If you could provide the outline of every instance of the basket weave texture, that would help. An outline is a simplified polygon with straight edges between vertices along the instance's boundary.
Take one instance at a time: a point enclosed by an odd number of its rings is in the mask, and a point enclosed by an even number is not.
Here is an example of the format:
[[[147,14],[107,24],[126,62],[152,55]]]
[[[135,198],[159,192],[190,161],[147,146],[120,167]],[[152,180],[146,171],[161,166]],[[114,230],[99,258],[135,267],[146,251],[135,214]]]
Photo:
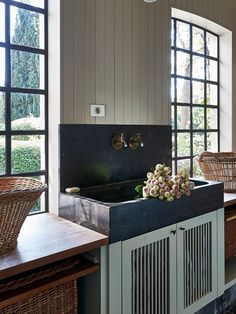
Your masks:
[[[220,152],[216,153],[208,152],[203,152],[197,159],[203,175],[205,179],[210,180],[216,181],[220,181],[224,183],[224,191],[228,193],[236,193],[236,152]]]
[[[40,196],[42,192],[46,189],[47,185],[40,181],[32,178],[24,177],[1,177],[0,180],[0,255],[5,253],[15,248],[17,244],[17,239],[21,228],[28,214],[36,201]]]

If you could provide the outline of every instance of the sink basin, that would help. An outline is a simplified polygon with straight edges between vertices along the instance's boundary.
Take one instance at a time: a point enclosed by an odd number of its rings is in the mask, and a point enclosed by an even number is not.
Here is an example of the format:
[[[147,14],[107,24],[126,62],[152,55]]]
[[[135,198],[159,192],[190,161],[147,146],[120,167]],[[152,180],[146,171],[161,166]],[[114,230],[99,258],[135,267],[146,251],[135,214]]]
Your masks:
[[[140,184],[145,180],[141,179],[139,180],[125,181],[117,183],[111,184],[102,185],[88,188],[82,189],[79,194],[83,197],[106,203],[117,203],[124,202],[136,199],[138,196],[137,192],[135,191],[135,187]]]

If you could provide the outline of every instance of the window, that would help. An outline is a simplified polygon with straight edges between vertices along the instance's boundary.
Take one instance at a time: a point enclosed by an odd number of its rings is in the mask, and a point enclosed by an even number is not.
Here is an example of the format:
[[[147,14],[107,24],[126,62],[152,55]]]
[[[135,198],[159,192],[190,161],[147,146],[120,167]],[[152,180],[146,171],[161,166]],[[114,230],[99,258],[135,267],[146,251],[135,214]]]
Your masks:
[[[47,109],[48,105],[47,84],[48,75],[47,54],[47,0],[0,0],[0,176],[29,176],[34,177],[46,182],[48,181],[48,140],[48,128]],[[32,211],[42,211],[47,210],[47,192],[35,205]]]
[[[172,20],[172,30],[171,43],[172,47],[171,56],[171,72],[172,82],[171,87],[172,115],[171,119],[172,123],[173,161],[173,166],[174,172],[180,169],[186,168],[190,170],[190,176],[196,176],[200,174],[197,164],[194,161],[194,157],[205,151],[219,151],[219,36],[213,33],[196,25],[174,18]]]

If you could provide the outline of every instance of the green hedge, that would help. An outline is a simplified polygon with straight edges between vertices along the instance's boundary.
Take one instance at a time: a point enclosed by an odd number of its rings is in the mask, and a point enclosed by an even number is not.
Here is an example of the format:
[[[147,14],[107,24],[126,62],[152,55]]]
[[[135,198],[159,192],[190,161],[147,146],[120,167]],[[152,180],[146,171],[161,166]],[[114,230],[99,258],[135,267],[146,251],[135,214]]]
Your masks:
[[[15,173],[35,172],[40,170],[40,147],[39,147],[35,145],[29,146],[28,142],[27,141],[25,146],[22,145],[17,147],[13,147],[12,156],[13,167],[12,172]],[[5,148],[1,143],[0,145],[0,173],[4,173],[5,171]]]

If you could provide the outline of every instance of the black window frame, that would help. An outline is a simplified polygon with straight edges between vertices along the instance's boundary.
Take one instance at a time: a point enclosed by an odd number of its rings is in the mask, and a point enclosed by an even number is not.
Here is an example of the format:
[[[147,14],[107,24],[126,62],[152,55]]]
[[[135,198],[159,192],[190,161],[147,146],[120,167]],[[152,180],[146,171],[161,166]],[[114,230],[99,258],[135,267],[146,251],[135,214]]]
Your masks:
[[[6,142],[6,173],[0,176],[0,177],[11,176],[38,177],[42,176],[45,177],[45,182],[48,183],[48,0],[44,0],[44,8],[37,7],[27,4],[11,0],[0,0],[5,6],[5,42],[0,42],[0,47],[5,48],[5,86],[0,86],[0,92],[5,92],[5,130],[0,131],[0,136],[5,136]],[[11,137],[18,135],[42,135],[45,139],[45,145],[44,149],[45,155],[45,170],[35,171],[37,172],[17,173],[12,173],[11,148]],[[44,49],[18,45],[11,43],[10,30],[10,7],[13,6],[22,9],[29,10],[33,12],[39,13],[44,15]],[[11,130],[11,93],[19,93],[43,95],[45,100],[44,105],[44,116],[45,128],[41,130]],[[12,50],[39,54],[44,56],[44,89],[35,89],[29,88],[11,87],[11,52]],[[45,210],[33,212],[30,214],[36,214],[48,211],[48,189],[45,193]]]
[[[207,133],[214,132],[218,135],[217,151],[220,151],[220,49],[220,39],[218,34],[216,34],[209,30],[200,26],[178,18],[173,17],[172,20],[174,24],[174,44],[171,43],[171,54],[174,50],[174,73],[171,73],[171,80],[174,80],[174,101],[171,100],[171,117],[174,110],[174,125],[172,125],[172,164],[174,168],[174,172],[177,173],[178,169],[177,164],[179,160],[190,160],[190,176],[193,176],[194,159],[196,155],[193,154],[193,133],[204,133],[204,151],[208,151],[207,142]],[[189,49],[180,48],[176,46],[177,39],[177,35],[176,37],[177,30],[176,26],[177,22],[188,24],[190,29],[190,45]],[[178,51],[183,52],[187,52],[190,56],[190,76],[177,75],[177,60],[176,56]],[[190,83],[190,103],[185,103],[177,102],[177,78],[188,80]],[[182,129],[177,129],[177,106],[182,106],[189,107],[190,113],[190,128],[186,130]],[[178,156],[177,141],[177,137],[179,133],[190,133],[190,155],[182,156]],[[193,35],[193,27],[200,29],[204,32],[204,54],[193,51],[193,43],[192,39]],[[204,79],[197,78],[193,78],[192,73],[192,61],[193,56],[204,57]],[[192,89],[193,91],[192,82],[200,82],[204,83],[204,105],[197,104],[193,104],[192,96],[193,96]],[[193,108],[204,108],[204,129],[193,129],[193,120],[192,118]],[[206,41],[206,34],[208,33],[214,35],[217,39],[217,57],[214,57],[207,54]],[[207,121],[207,108],[213,109],[217,109],[217,129],[206,129]],[[207,84],[217,85],[217,105],[211,105],[207,104]],[[206,75],[207,73],[207,60],[213,60],[217,62],[217,81],[208,80]]]

